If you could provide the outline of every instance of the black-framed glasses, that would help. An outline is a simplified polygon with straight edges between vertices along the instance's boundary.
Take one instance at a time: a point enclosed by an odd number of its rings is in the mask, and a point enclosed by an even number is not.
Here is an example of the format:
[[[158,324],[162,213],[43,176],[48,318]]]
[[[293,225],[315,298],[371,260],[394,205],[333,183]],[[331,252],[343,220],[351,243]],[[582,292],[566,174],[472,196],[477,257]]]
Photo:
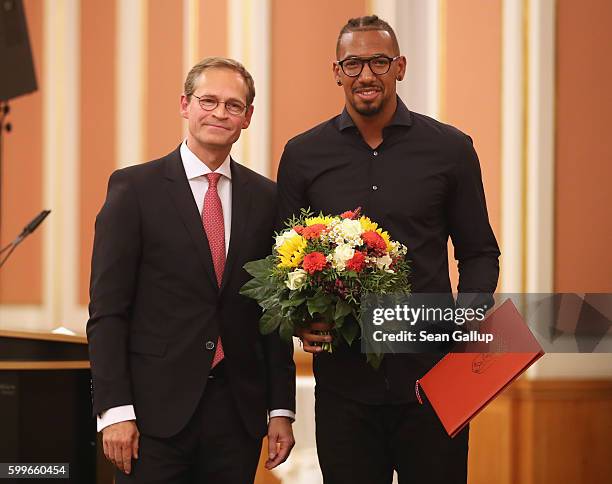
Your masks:
[[[226,111],[231,114],[238,116],[244,114],[247,108],[247,106],[237,101],[232,100],[226,101],[220,101],[214,97],[206,96],[197,96],[194,94],[191,95],[196,98],[199,104],[202,109],[208,111],[212,111],[217,108],[218,104],[224,104]]]
[[[392,62],[400,58],[399,55],[391,58],[383,55],[376,56],[366,58],[354,57],[350,57],[341,61],[336,61],[336,64],[340,66],[345,75],[352,77],[358,77],[361,73],[366,62],[368,64],[371,71],[376,75],[385,75],[390,69]]]

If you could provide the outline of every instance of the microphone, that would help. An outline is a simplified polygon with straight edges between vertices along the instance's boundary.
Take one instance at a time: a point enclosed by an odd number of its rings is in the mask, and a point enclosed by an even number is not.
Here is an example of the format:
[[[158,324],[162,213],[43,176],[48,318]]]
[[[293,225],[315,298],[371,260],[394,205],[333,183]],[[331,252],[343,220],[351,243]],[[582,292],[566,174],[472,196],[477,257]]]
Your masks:
[[[25,226],[19,236],[13,241],[5,247],[0,250],[0,254],[8,250],[8,253],[0,261],[0,267],[2,267],[7,260],[18,245],[29,235],[36,230],[36,229],[43,221],[47,217],[51,211],[49,210],[44,210],[39,214],[30,222]]]
[[[44,210],[39,214],[28,224],[24,228],[19,236],[22,240],[24,238],[36,230],[36,229],[42,222],[50,213],[50,210]]]

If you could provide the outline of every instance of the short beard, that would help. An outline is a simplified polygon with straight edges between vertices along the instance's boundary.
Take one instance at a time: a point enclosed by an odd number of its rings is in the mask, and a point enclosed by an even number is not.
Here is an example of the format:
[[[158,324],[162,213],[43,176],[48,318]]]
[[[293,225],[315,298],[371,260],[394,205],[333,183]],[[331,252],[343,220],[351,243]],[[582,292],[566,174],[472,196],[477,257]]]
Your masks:
[[[381,102],[380,105],[376,106],[371,105],[371,106],[362,107],[358,107],[358,106],[354,104],[353,107],[357,113],[363,116],[368,117],[372,117],[376,115],[382,111],[384,104],[385,103]]]

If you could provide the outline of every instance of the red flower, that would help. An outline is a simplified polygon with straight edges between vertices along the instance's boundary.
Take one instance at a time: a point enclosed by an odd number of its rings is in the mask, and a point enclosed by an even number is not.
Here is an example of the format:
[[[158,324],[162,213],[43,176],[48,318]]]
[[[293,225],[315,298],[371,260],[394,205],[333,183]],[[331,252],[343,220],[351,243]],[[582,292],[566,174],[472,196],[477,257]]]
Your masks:
[[[304,257],[303,264],[303,269],[307,271],[311,275],[318,271],[321,271],[325,266],[327,262],[325,255],[320,252],[311,252]]]
[[[361,237],[367,246],[372,249],[376,251],[386,251],[386,243],[382,236],[376,232],[372,231],[368,231],[363,233]]]
[[[304,230],[304,227],[300,225],[296,225],[293,229],[297,234],[301,235]]]
[[[321,234],[327,227],[323,224],[314,224],[303,229],[301,234],[304,238],[308,240],[318,238]]]
[[[366,257],[364,253],[360,251],[355,251],[354,256],[347,262],[346,267],[349,270],[357,272],[361,272],[364,268],[366,264],[365,261],[365,257]]]

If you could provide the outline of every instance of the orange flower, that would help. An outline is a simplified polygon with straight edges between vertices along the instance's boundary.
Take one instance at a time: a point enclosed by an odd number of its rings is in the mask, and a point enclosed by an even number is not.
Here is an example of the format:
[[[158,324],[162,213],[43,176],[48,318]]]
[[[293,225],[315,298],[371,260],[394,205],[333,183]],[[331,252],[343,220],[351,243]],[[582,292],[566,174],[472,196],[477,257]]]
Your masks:
[[[303,264],[303,269],[307,271],[311,275],[318,271],[321,271],[325,266],[327,262],[325,255],[320,252],[311,252],[304,257]]]
[[[303,229],[301,235],[307,240],[308,240],[320,237],[321,233],[327,228],[325,224],[314,224]]]

